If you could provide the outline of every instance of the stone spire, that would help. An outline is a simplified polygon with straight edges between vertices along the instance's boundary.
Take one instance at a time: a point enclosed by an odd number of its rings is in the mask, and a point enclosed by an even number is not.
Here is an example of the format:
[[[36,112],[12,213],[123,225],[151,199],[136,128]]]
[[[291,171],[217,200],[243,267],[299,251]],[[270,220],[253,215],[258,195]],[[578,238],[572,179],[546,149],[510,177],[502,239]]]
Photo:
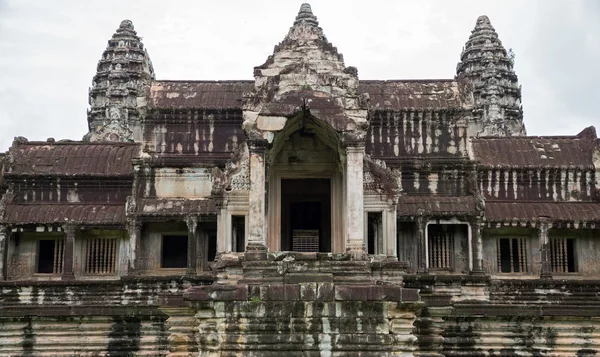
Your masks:
[[[337,50],[326,38],[309,4],[302,4],[293,24],[285,38],[274,48],[274,52],[263,65],[255,67],[254,73],[256,81],[256,90],[262,99],[269,100],[288,91],[305,89],[309,88],[317,90],[326,86],[331,87],[332,83],[339,83],[338,79],[346,83],[351,80],[351,86],[358,86],[356,70],[351,67],[346,69],[342,55]]]
[[[461,60],[457,66],[457,78],[463,97],[472,98],[474,121],[469,130],[475,135],[508,136],[526,135],[523,119],[523,114],[521,102],[521,89],[511,61],[496,32],[487,16],[480,16],[461,54]]]
[[[145,111],[147,88],[154,77],[154,71],[149,57],[130,20],[123,20],[110,40],[107,47],[98,63],[97,72],[93,79],[93,83],[89,93],[90,110],[88,112],[88,121],[89,131],[83,140],[98,141],[139,141],[141,137],[141,127],[139,122]]]

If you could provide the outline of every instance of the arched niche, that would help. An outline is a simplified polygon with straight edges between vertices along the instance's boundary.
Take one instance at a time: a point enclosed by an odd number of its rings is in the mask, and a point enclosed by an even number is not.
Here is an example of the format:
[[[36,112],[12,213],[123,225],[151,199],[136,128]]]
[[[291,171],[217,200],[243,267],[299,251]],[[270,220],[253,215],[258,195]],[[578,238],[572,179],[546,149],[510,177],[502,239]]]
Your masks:
[[[283,129],[274,136],[271,147],[266,151],[267,180],[268,184],[267,191],[268,200],[267,213],[268,236],[267,245],[271,251],[301,250],[293,248],[296,242],[296,248],[307,242],[304,248],[310,250],[314,233],[318,229],[318,252],[343,252],[345,248],[344,241],[344,186],[343,182],[345,153],[340,144],[339,134],[326,122],[313,116],[307,111],[303,111],[287,121]]]

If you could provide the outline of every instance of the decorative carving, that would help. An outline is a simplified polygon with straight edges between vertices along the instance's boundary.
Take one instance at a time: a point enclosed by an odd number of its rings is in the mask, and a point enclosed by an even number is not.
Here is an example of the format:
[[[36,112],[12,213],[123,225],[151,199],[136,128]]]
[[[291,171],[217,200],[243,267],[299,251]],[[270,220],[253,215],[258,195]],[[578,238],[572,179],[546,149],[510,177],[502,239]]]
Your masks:
[[[213,180],[213,184],[212,195],[218,195],[233,190],[249,190],[250,181],[249,178],[249,147],[245,143],[241,145],[232,153],[231,158],[226,164],[223,170],[217,167],[213,168],[212,174]]]
[[[398,185],[398,177],[396,173],[388,168],[387,167],[385,161],[381,160],[372,159],[369,155],[365,155],[364,158],[365,187],[373,190],[382,195],[384,195],[389,199],[394,200],[401,190]]]

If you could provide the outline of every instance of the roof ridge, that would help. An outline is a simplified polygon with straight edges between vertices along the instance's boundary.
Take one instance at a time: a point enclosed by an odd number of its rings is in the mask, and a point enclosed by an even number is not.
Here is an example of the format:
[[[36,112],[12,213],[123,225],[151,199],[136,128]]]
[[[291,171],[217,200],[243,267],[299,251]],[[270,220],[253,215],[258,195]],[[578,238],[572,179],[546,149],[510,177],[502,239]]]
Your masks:
[[[151,83],[158,82],[163,82],[184,83],[241,83],[239,82],[246,83],[253,83],[256,81],[252,79],[229,80],[204,80],[192,79],[188,80],[172,79],[156,79],[151,81]]]

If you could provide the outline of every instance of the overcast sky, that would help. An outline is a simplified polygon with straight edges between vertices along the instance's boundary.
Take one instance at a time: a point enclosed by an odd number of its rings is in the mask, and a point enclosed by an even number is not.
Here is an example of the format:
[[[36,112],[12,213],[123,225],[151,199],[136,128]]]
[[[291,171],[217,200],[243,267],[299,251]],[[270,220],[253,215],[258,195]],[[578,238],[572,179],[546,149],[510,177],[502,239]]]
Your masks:
[[[110,0],[92,1],[70,0],[0,0],[0,152],[7,149],[15,136],[24,136],[31,140],[45,140],[49,137],[79,140],[87,131],[88,92],[99,58],[122,19],[132,20],[150,55],[158,79],[252,79],[253,67],[262,64],[277,43],[283,39],[297,14],[302,1],[276,0],[201,1],[165,0]],[[312,8],[328,38],[344,55],[346,66],[357,66],[360,79],[402,79],[453,78],[460,53],[479,15],[487,14],[507,49],[512,48],[516,54],[515,67],[523,92],[524,117],[529,135],[572,135],[591,125],[600,126],[600,112],[596,106],[600,101],[600,0],[505,0],[499,1],[465,0],[400,1],[396,0],[342,1],[312,0]]]

